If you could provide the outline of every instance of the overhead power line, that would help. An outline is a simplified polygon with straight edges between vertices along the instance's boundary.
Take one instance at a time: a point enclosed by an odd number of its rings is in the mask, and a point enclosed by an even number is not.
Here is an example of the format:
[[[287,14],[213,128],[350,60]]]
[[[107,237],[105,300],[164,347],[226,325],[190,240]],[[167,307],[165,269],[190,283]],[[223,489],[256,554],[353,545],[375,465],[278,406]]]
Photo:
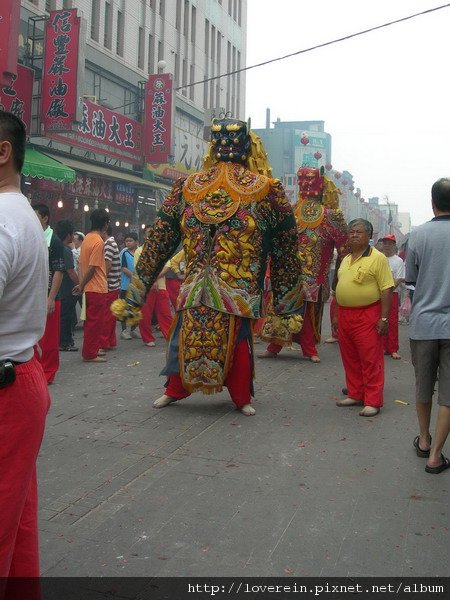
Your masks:
[[[176,92],[177,91],[216,80],[263,66],[292,57],[348,40],[353,38],[359,36],[409,20],[446,8],[450,7],[450,3],[429,9],[401,18],[351,34],[304,49],[279,57],[256,64],[198,81],[175,88]]]

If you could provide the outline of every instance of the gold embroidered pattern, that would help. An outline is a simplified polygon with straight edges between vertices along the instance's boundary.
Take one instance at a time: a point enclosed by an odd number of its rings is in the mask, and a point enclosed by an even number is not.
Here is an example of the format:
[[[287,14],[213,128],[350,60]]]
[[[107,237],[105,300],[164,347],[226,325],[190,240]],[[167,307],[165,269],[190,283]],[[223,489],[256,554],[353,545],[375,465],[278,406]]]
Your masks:
[[[183,312],[179,349],[179,356],[180,374],[184,387],[191,392],[199,390],[206,394],[211,394],[221,391],[227,376],[231,363],[235,343],[236,319],[233,315],[229,315],[202,305],[198,307],[187,309]]]
[[[304,200],[300,199],[295,206],[294,211],[298,227],[300,232],[306,229],[313,229],[319,226],[322,222],[325,215],[325,211],[323,205],[316,199],[310,199]]]
[[[215,190],[217,191],[207,193],[204,197],[200,199],[197,203],[193,204],[194,213],[198,220],[205,224],[218,224],[234,215],[239,207],[239,201],[235,201],[230,197],[226,191],[222,189]]]
[[[183,197],[188,201],[196,203],[203,198],[210,192],[220,189],[224,190],[235,202],[240,201],[245,204],[261,200],[268,194],[270,187],[270,179],[262,175],[255,174],[248,171],[242,164],[221,162],[204,172],[194,173],[187,178],[183,187]]]

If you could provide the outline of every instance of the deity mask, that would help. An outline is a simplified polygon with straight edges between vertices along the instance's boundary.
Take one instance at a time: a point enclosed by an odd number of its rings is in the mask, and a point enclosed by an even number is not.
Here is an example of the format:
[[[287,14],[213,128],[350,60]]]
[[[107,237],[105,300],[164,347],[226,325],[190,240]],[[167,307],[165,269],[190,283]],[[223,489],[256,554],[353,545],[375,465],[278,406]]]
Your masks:
[[[320,201],[322,197],[324,186],[324,181],[323,174],[318,168],[308,167],[300,167],[297,172],[300,199],[310,199],[314,198]]]
[[[230,162],[239,162],[244,163],[249,156],[250,148],[250,138],[248,132],[247,125],[245,122],[229,118],[222,119],[213,119],[211,126],[211,141],[213,148],[212,152],[217,161]]]

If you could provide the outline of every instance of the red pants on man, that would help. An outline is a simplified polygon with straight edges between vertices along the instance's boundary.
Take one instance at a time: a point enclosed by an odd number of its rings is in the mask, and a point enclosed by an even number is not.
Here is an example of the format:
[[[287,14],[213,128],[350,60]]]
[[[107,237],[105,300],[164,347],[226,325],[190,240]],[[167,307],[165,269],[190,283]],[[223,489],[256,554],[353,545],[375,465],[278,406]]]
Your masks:
[[[398,318],[399,314],[399,295],[397,291],[392,294],[392,299],[391,308],[389,316],[388,331],[387,335],[383,339],[384,345],[384,349],[385,353],[390,354],[397,353],[399,349],[399,337],[398,332],[399,322]]]
[[[84,335],[82,351],[83,358],[87,360],[91,360],[97,357],[99,349],[102,348],[101,343],[103,332],[103,326],[106,309],[105,305],[107,293],[85,292],[86,302],[86,319],[84,325]]]
[[[105,311],[103,325],[103,330],[100,341],[100,348],[107,350],[117,347],[116,326],[116,317],[112,313],[110,309],[112,303],[118,299],[120,289],[116,290],[110,291],[106,294],[105,301]]]
[[[171,279],[166,277],[166,287],[172,306],[176,311],[177,304],[177,300],[179,293],[182,281],[178,279]]]
[[[376,326],[381,316],[381,304],[379,302],[365,307],[346,307],[338,306],[338,338],[342,360],[346,377],[346,386],[348,390],[348,397],[357,400],[363,400],[365,406],[379,407],[383,406],[384,364],[383,337],[378,334]]]
[[[251,402],[251,385],[252,377],[250,351],[247,339],[242,339],[234,350],[232,364],[230,368],[224,384],[228,389],[232,400],[238,409]],[[179,374],[171,374],[168,379],[168,384],[165,392],[168,396],[179,399],[188,397],[191,394],[183,387],[181,378]]]
[[[0,578],[13,577],[39,577],[39,567],[37,511],[36,461],[44,432],[46,415],[51,404],[45,376],[42,367],[34,356],[30,361],[16,366],[16,379],[13,384],[0,390],[0,565]]]
[[[300,345],[304,356],[309,358],[313,356],[317,356],[318,352],[316,346],[316,342],[313,325],[311,318],[310,304],[308,301],[303,321],[302,328],[300,332],[292,336],[292,340]],[[281,345],[274,343],[270,343],[267,348],[267,351],[278,354],[283,349]]]
[[[59,368],[59,352],[60,330],[60,300],[55,300],[55,310],[51,313],[47,315],[46,325],[44,333],[42,337],[34,349],[34,353],[37,360],[41,363],[46,379],[47,383],[52,383]]]
[[[139,328],[143,342],[147,343],[155,341],[152,331],[152,322],[154,312],[164,338],[167,339],[172,322],[172,315],[170,307],[170,300],[167,290],[158,290],[152,289],[148,292],[145,304],[141,308],[143,317],[139,323]]]

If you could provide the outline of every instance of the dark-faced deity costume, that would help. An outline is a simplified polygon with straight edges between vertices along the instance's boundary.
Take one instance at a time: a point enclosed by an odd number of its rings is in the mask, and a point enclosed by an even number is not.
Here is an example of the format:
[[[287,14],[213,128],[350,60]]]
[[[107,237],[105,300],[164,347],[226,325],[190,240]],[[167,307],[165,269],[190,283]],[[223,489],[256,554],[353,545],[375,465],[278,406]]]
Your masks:
[[[168,376],[166,395],[178,400],[197,390],[208,394],[221,391],[223,386],[227,386],[234,402],[239,408],[250,403],[253,371],[253,324],[261,316],[262,294],[267,262],[270,257],[272,265],[273,308],[276,314],[296,313],[302,303],[297,231],[294,215],[281,183],[266,174],[269,168],[259,138],[247,132],[247,123],[230,119],[213,121],[210,150],[205,160],[205,170],[178,180],[163,204],[156,221],[146,241],[124,304],[116,305],[115,312],[119,318],[133,318],[166,261],[172,256],[181,241],[185,252],[185,275],[177,301],[177,310],[170,334],[166,366],[162,373]]]

